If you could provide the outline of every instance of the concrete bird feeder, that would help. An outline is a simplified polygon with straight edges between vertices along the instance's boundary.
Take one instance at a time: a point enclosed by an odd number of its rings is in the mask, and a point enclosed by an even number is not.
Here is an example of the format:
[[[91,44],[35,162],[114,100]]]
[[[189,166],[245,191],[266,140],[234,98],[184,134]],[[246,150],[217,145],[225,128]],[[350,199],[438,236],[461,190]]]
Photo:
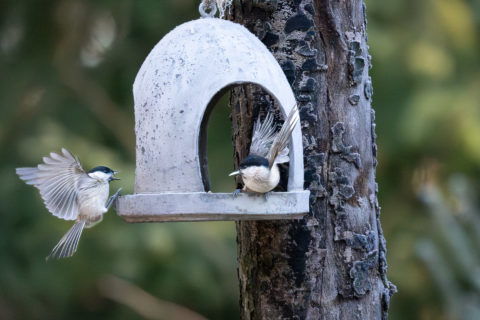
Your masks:
[[[277,100],[284,118],[297,101],[280,66],[261,41],[241,25],[217,18],[207,18],[188,22],[179,26],[165,36],[152,50],[138,72],[133,87],[135,111],[136,155],[135,194],[120,196],[116,206],[118,214],[128,222],[171,221],[289,219],[299,218],[309,211],[309,191],[303,190],[304,174],[302,139],[300,125],[296,126],[291,137],[288,192],[273,192],[267,200],[261,195],[242,193],[235,198],[229,193],[209,193],[209,184],[206,151],[206,129],[209,108],[214,105],[220,92],[238,84],[251,83],[261,86]]]

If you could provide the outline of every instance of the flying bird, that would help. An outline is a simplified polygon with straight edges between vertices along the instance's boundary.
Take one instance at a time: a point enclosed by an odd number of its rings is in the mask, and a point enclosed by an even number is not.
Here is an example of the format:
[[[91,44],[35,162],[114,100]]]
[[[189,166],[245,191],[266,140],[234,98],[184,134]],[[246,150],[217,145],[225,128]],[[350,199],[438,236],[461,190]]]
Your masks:
[[[100,222],[121,191],[121,187],[109,200],[109,181],[118,180],[114,175],[118,172],[104,166],[98,166],[87,172],[83,169],[77,157],[73,156],[68,150],[62,148],[62,154],[52,152],[49,157],[43,157],[43,162],[36,167],[17,168],[16,172],[22,180],[38,189],[46,207],[54,216],[62,219],[75,221],[74,225],[61,239],[46,259],[71,257],[76,251],[80,237],[84,228],[89,228]]]
[[[237,171],[232,172],[229,176],[241,175],[244,185],[243,189],[237,189],[232,195],[237,196],[242,190],[246,192],[251,191],[264,194],[267,199],[270,191],[279,184],[280,178],[280,172],[277,164],[289,162],[289,152],[288,145],[291,133],[299,120],[299,113],[296,104],[290,112],[279,132],[276,132],[276,128],[273,124],[273,115],[269,112],[263,122],[258,118],[254,125],[252,139],[249,156],[240,162],[239,166]]]

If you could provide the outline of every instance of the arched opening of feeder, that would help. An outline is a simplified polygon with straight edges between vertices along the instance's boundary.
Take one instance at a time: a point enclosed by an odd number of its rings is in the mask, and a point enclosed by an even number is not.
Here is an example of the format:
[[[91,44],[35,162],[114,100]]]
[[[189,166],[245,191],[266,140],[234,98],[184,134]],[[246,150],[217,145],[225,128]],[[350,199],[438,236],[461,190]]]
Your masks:
[[[258,84],[250,83],[239,83],[226,86],[216,94],[210,101],[205,111],[202,119],[199,137],[199,157],[202,180],[205,191],[222,192],[231,192],[239,186],[234,179],[227,175],[235,169],[233,159],[234,153],[232,141],[232,124],[230,102],[230,93],[232,89],[240,89],[248,87],[258,89],[262,89],[261,97],[268,97],[255,102],[256,105],[252,112],[250,128],[247,130],[250,140],[253,129],[253,125],[259,116],[262,122],[268,112],[274,112],[275,122],[278,125],[277,130],[279,130],[285,118],[280,109],[277,99],[264,88]],[[273,191],[287,191],[289,171],[289,163],[279,165],[281,173],[281,180],[278,187]],[[241,156],[235,155],[241,160],[249,154]]]
[[[233,150],[231,134],[232,132],[230,119],[231,111],[229,105],[229,90],[227,89],[218,93],[211,101],[204,114],[202,121],[199,139],[199,155],[202,179],[205,191],[222,192],[232,192],[235,188],[234,180],[228,177],[228,173],[232,171],[233,166],[232,159]]]

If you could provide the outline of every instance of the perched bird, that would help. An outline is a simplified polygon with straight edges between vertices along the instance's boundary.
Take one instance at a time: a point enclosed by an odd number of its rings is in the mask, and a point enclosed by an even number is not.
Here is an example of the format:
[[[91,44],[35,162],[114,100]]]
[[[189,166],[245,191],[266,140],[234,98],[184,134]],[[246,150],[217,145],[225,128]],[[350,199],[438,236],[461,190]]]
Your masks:
[[[43,163],[36,167],[22,168],[17,168],[16,172],[27,184],[35,186],[39,190],[46,207],[53,215],[66,220],[75,220],[75,224],[61,239],[46,259],[54,258],[58,259],[72,256],[76,252],[80,236],[84,228],[88,228],[100,222],[112,204],[119,195],[120,189],[107,201],[109,194],[109,182],[119,179],[113,176],[118,172],[104,166],[98,166],[87,172],[83,169],[78,159],[67,150],[62,147],[62,154],[50,153],[50,157],[43,157]]]
[[[299,113],[296,104],[290,112],[282,127],[278,133],[273,125],[273,115],[269,112],[262,124],[259,117],[254,125],[252,140],[249,156],[240,163],[237,171],[232,172],[229,176],[241,175],[244,185],[243,191],[251,191],[264,194],[267,199],[269,193],[279,184],[280,178],[280,172],[278,166],[279,163],[284,163],[289,161],[288,152],[288,145],[291,133],[299,120]],[[241,189],[236,189],[233,196],[237,196]]]

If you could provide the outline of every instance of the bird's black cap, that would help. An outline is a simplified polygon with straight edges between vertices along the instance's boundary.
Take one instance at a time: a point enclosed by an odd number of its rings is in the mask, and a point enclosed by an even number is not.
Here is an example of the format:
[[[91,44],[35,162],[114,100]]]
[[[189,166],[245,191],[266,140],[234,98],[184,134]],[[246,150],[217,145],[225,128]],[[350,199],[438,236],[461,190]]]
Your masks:
[[[98,172],[98,171],[103,172],[107,174],[109,173],[113,173],[114,171],[111,169],[107,167],[103,166],[98,166],[94,168],[87,172],[89,173]]]
[[[255,166],[263,166],[268,168],[269,167],[269,163],[267,159],[263,157],[256,155],[250,155],[242,161],[239,166],[240,169],[244,169],[248,167]]]

